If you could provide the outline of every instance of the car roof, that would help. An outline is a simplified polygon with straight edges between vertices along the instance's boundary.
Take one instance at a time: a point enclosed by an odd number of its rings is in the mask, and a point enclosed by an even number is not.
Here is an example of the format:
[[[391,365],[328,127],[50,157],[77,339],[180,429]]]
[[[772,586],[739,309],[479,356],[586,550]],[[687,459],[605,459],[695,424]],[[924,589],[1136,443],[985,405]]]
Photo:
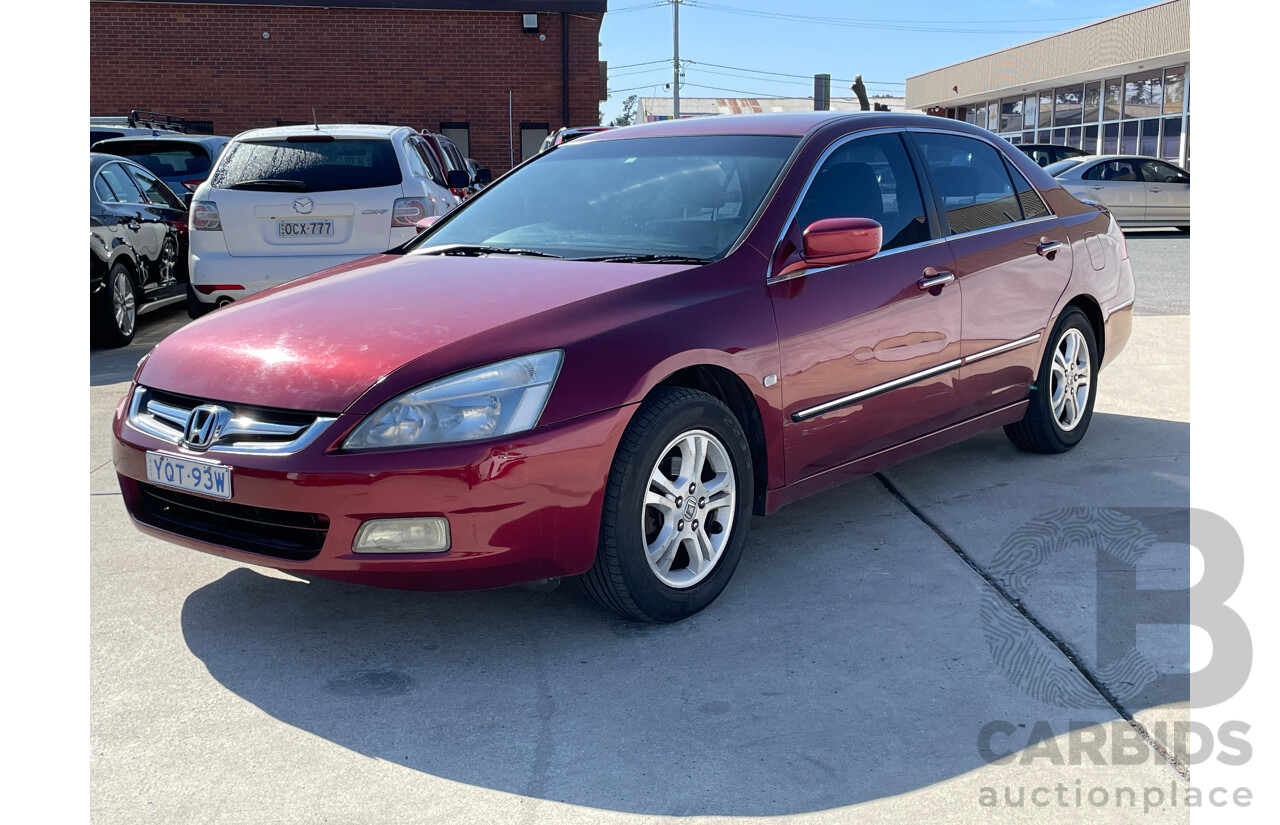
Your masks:
[[[257,140],[286,138],[290,136],[313,134],[317,132],[339,138],[389,138],[401,131],[418,132],[410,127],[404,126],[361,124],[320,124],[270,127],[247,130],[235,136],[234,140]]]
[[[92,171],[108,162],[116,162],[127,165],[136,167],[149,174],[154,174],[139,164],[127,158],[107,153],[90,152],[90,170]]]
[[[995,138],[991,133],[964,122],[924,114],[868,111],[860,112],[815,111],[808,112],[765,113],[707,116],[667,120],[610,129],[585,135],[573,142],[578,143],[661,136],[728,135],[756,135],[803,136],[825,124],[841,121],[856,122],[860,128],[891,127],[924,127],[941,128],[962,133],[982,133]]]

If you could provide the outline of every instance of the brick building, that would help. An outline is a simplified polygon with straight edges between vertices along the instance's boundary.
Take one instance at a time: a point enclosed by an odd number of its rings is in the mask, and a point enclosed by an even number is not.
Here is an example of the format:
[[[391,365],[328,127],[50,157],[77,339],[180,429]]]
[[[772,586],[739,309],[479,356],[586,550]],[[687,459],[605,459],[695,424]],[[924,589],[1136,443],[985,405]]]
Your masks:
[[[601,86],[598,36],[607,0],[166,0],[91,0],[90,115],[123,115],[136,108],[212,122],[214,133],[232,135],[249,128],[312,121],[312,108],[320,122],[388,123],[445,132],[484,166],[503,171],[535,149],[549,129],[598,123]]]

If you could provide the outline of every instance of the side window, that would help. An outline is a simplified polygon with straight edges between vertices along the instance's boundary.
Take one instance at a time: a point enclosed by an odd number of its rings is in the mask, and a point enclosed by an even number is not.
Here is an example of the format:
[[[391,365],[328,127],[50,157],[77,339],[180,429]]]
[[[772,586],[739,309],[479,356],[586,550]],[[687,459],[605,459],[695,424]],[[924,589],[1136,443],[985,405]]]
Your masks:
[[[421,178],[428,178],[429,174],[428,170],[422,157],[412,139],[406,139],[404,143],[404,147],[409,169],[411,175]]]
[[[818,220],[839,217],[865,217],[878,221],[883,227],[882,249],[886,250],[930,240],[928,224],[919,187],[908,156],[899,136],[895,134],[880,134],[851,140],[833,152],[824,162],[806,192],[797,214],[801,230]]]
[[[102,168],[100,174],[115,195],[114,200],[119,203],[138,204],[145,204],[146,200],[142,193],[124,169],[117,163],[109,163]]]
[[[445,186],[445,175],[433,153],[422,138],[416,137],[411,139],[410,144],[427,170],[426,176],[441,186]]]
[[[992,146],[982,141],[962,136],[933,133],[917,133],[915,137],[928,164],[952,235],[985,229],[1018,222],[1022,219],[1023,211],[1000,153]]]
[[[1024,219],[1029,220],[1049,215],[1050,211],[1038,192],[1007,158],[1005,158],[1006,171],[1013,182]]]
[[[117,202],[118,199],[101,173],[94,176],[93,185],[95,193],[99,200],[105,203],[110,203]]]
[[[1142,161],[1141,168],[1142,176],[1149,182],[1189,184],[1189,174],[1166,163],[1154,160]]]
[[[137,169],[128,170],[145,194],[147,199],[150,203],[178,209],[184,208],[182,202],[161,182],[155,176]]]
[[[1128,160],[1118,159],[1097,164],[1082,174],[1083,180],[1102,181],[1141,182],[1142,178],[1135,164]]]

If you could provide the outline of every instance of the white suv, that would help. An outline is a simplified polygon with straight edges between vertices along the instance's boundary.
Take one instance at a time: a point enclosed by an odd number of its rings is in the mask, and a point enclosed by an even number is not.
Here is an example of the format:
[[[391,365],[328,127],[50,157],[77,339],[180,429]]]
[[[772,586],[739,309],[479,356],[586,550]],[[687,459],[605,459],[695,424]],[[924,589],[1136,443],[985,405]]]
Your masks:
[[[190,212],[190,283],[187,308],[192,317],[270,287],[371,254],[383,252],[415,237],[419,219],[446,214],[460,203],[449,187],[451,181],[419,134],[409,127],[358,125],[320,125],[255,129],[236,136],[226,147],[210,175],[194,192]]]

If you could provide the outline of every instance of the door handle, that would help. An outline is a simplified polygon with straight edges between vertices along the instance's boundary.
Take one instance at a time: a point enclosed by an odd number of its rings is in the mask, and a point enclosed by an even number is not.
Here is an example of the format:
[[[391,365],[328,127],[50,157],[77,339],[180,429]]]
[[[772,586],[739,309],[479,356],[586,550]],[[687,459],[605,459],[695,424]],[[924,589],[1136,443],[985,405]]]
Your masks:
[[[131,230],[137,231],[141,229],[141,222],[135,219],[130,219],[126,222],[126,226]]]
[[[1052,259],[1052,256],[1064,247],[1063,243],[1059,241],[1042,238],[1041,243],[1037,246],[1036,250],[1038,254],[1044,257]]]
[[[1105,187],[1099,184],[1095,184],[1093,185],[1089,185],[1088,189],[1097,190],[1101,190]]]
[[[1159,187],[1151,187],[1150,189],[1149,187],[1149,192],[1155,193],[1159,193],[1163,190]]]
[[[931,266],[924,271],[924,276],[918,280],[918,287],[923,291],[939,288],[955,281],[955,274],[950,272],[934,270]]]

